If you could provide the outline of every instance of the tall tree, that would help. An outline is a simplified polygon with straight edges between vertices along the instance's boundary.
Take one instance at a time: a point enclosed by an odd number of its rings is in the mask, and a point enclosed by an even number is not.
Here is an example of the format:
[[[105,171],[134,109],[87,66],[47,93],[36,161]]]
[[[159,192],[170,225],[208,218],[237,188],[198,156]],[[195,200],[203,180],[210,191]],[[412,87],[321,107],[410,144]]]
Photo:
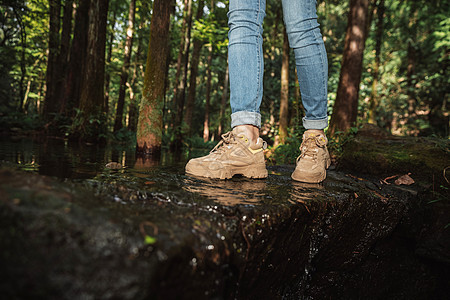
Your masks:
[[[177,93],[174,95],[176,104],[175,108],[175,112],[176,112],[174,121],[175,137],[174,145],[177,149],[181,147],[182,139],[182,131],[183,111],[185,102],[186,94],[186,90],[188,75],[189,53],[191,39],[192,23],[192,0],[188,0],[188,11],[186,25],[186,33],[183,52],[183,56],[184,56],[182,68],[183,69],[182,76],[177,89]]]
[[[73,0],[66,0],[65,2],[63,16],[60,47],[58,55],[57,62],[56,72],[57,76],[55,79],[55,92],[54,97],[56,97],[55,101],[59,101],[59,113],[65,115],[69,115],[68,109],[68,105],[63,96],[64,92],[64,84],[68,66],[71,36],[72,34],[72,27],[73,5]]]
[[[284,28],[284,37],[282,57],[281,80],[280,106],[279,125],[279,138],[278,142],[281,144],[284,144],[288,134],[288,127],[289,119],[288,121],[289,111],[289,57],[289,50],[290,52],[288,37],[286,32],[286,28]]]
[[[197,79],[200,58],[201,50],[203,45],[203,41],[198,36],[194,36],[193,50],[192,53],[191,66],[190,75],[189,88],[184,117],[184,119],[188,131],[187,134],[190,135],[191,131],[191,127],[193,111],[195,102],[196,95]],[[204,4],[204,0],[199,0],[196,15],[196,20],[200,20],[203,16]]]
[[[56,80],[57,73],[56,75],[57,62],[60,39],[59,30],[60,32],[60,20],[61,4],[61,0],[49,0],[49,28],[48,51],[47,67],[46,84],[46,93],[44,105],[44,116],[48,119],[50,119],[52,115],[58,112],[58,102],[55,96]]]
[[[77,126],[72,134],[72,138],[80,138],[86,140],[98,141],[102,139],[106,128],[104,113],[104,85],[105,63],[106,36],[107,15],[109,0],[91,0],[89,7],[89,22],[87,40],[87,50],[82,82],[82,88],[80,98],[80,113],[77,117],[76,122]]]
[[[211,43],[208,48],[207,71],[206,85],[205,108],[204,123],[203,134],[203,138],[205,142],[209,140],[209,128],[210,110],[211,88],[212,82],[211,84],[212,78],[212,65],[213,51]],[[215,1],[211,0],[211,14],[215,13],[214,12],[215,6]]]
[[[124,59],[121,72],[121,77],[119,89],[119,95],[117,103],[116,114],[114,126],[114,132],[116,132],[123,127],[122,118],[123,120],[123,112],[125,100],[125,94],[131,57],[133,41],[134,24],[135,20],[136,0],[131,0],[130,3],[129,9],[128,24],[126,32],[126,37],[124,53]]]
[[[173,1],[161,0],[155,0],[153,4],[153,12],[150,30],[150,36],[148,49],[143,92],[138,122],[136,152],[140,155],[147,155],[159,152],[161,148],[162,136],[162,115],[164,96],[164,86],[166,74],[166,63],[169,47],[168,43],[169,33],[170,17],[173,5]]]
[[[355,125],[357,116],[359,89],[362,71],[363,57],[365,45],[368,16],[369,0],[350,0],[350,3],[344,49],[343,58],[336,98],[330,122],[329,132],[332,134],[337,131],[346,131]]]
[[[137,49],[134,57],[133,70],[131,79],[128,85],[130,97],[130,101],[128,114],[129,118],[128,126],[128,130],[132,132],[136,132],[138,117],[138,111],[139,109],[137,101],[136,93],[138,89],[135,84],[138,82],[138,70],[143,67],[141,61],[142,49],[143,47],[141,46],[143,38],[142,34],[137,34]],[[140,25],[137,27],[141,30],[144,26],[144,18],[141,17]],[[167,76],[166,79],[167,82]]]
[[[89,19],[89,12],[90,0],[79,0],[76,10],[74,31],[70,53],[70,58],[68,64],[68,70],[65,78],[64,89],[64,93],[61,100],[68,105],[68,109],[77,108],[79,107],[85,63],[87,54],[87,43]]]
[[[112,54],[114,38],[114,32],[115,32],[114,28],[116,21],[116,11],[114,8],[112,11],[112,18],[110,22],[109,31],[109,38],[107,54],[106,59],[106,66],[110,66],[111,64],[112,58]],[[104,103],[105,107],[105,112],[108,113],[109,111],[109,103],[110,89],[111,79],[110,72],[106,72],[105,77],[105,99]]]

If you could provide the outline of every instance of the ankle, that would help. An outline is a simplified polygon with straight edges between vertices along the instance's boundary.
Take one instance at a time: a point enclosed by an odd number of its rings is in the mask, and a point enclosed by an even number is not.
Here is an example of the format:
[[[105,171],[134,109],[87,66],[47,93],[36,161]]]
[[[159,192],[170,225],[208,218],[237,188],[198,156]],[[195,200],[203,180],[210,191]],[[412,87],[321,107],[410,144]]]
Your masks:
[[[253,125],[239,125],[234,128],[238,131],[236,132],[241,132],[243,133],[251,140],[255,143],[256,143],[259,137],[259,128]]]
[[[323,129],[308,129],[304,132],[306,133],[310,133],[319,134],[325,135],[325,133]]]

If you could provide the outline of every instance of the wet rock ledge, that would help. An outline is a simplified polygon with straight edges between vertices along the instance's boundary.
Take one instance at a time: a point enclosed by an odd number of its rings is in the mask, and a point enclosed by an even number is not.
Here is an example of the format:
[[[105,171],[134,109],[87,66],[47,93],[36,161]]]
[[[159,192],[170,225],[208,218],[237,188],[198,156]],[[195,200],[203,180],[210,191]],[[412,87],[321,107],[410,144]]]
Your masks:
[[[422,187],[401,188],[329,170],[327,179],[322,185],[307,185],[290,181],[291,166],[271,168],[268,180],[248,180],[240,177],[226,182],[185,177],[180,166],[143,173],[134,170],[122,171],[106,171],[92,180],[80,181],[60,180],[3,167],[0,171],[0,293],[4,299],[293,299],[443,299],[449,291],[449,258],[448,229],[434,225],[427,212],[426,190]],[[440,232],[439,238],[430,241],[423,237],[430,232]]]

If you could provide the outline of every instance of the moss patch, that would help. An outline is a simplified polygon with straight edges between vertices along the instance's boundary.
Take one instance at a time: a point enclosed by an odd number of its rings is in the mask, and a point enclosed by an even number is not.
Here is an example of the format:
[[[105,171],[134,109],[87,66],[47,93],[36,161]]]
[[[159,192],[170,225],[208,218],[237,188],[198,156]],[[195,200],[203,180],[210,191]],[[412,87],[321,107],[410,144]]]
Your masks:
[[[385,135],[381,137],[365,130],[361,130],[354,138],[346,143],[343,153],[339,161],[338,167],[344,170],[381,177],[411,173],[411,177],[416,181],[432,184],[436,186],[448,186],[444,173],[445,168],[450,166],[450,142],[446,140],[433,138],[399,137]]]

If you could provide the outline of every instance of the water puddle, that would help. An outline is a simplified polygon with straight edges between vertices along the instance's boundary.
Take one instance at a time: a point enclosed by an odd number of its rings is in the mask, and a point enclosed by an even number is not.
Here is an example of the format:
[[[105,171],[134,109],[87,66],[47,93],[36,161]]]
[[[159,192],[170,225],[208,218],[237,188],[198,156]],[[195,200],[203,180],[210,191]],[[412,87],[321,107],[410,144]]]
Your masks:
[[[291,181],[290,176],[294,166],[274,167],[269,167],[269,178],[260,180],[254,180],[241,177],[236,177],[230,180],[219,180],[186,176],[184,172],[184,167],[188,157],[175,158],[173,154],[163,150],[160,161],[137,159],[133,147],[111,145],[104,147],[81,144],[69,144],[66,140],[48,139],[41,141],[36,141],[32,139],[11,139],[3,137],[0,140],[0,165],[11,165],[19,169],[71,181],[82,182],[89,185],[113,185],[117,188],[144,192],[164,201],[192,204],[202,199],[207,199],[223,206],[246,205],[252,206],[257,205],[285,205],[297,202],[303,203],[322,198],[317,192],[324,191],[326,185],[320,184],[305,184]],[[125,204],[128,200],[116,194],[114,200]]]

